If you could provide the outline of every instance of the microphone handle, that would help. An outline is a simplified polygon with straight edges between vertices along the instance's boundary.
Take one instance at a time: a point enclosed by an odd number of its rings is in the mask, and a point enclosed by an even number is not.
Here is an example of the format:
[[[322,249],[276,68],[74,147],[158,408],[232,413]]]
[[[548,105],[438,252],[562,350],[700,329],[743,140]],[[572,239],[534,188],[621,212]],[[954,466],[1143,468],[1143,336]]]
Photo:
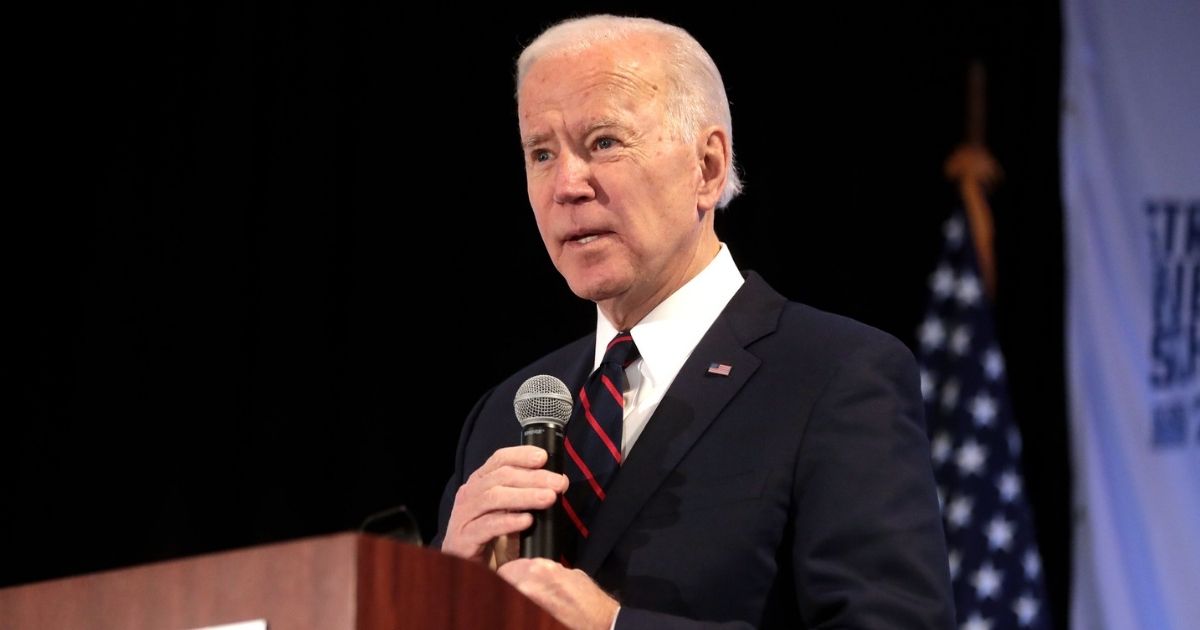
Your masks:
[[[520,557],[525,558],[545,558],[560,562],[562,555],[562,527],[565,522],[560,502],[556,501],[554,505],[544,510],[533,511],[534,524],[520,535]],[[563,426],[552,423],[532,423],[522,428],[522,444],[537,446],[547,451],[548,455],[544,469],[559,473],[563,473]]]

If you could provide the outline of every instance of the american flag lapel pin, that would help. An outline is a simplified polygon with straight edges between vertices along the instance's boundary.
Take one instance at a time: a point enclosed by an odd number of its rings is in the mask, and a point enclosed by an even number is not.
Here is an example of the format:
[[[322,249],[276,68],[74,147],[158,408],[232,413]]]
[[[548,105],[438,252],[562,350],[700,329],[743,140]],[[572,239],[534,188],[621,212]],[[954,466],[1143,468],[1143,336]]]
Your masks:
[[[732,366],[728,364],[714,362],[709,364],[707,371],[708,374],[713,374],[721,376],[729,376],[732,368]]]

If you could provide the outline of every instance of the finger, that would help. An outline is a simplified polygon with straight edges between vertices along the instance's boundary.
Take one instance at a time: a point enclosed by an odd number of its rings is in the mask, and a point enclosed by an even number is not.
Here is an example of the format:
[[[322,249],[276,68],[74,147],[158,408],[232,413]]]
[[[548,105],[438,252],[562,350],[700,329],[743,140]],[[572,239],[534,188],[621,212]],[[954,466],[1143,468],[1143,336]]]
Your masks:
[[[481,475],[474,480],[478,483],[486,485],[499,485],[513,487],[547,488],[560,493],[565,491],[568,485],[568,479],[564,474],[541,469],[528,469],[511,466],[504,466],[489,473]]]
[[[457,490],[455,498],[454,508],[470,518],[482,511],[493,509],[520,510],[545,507],[544,503],[565,491],[567,485],[563,476],[543,471],[532,471],[509,467],[505,467],[486,475],[472,475],[470,479]],[[545,492],[533,493],[534,502],[505,503],[503,499],[514,498],[521,502],[523,496],[505,492],[511,490],[544,490]]]
[[[498,571],[503,577],[524,594],[532,598],[545,607],[551,606],[554,600],[549,594],[558,591],[567,586],[563,581],[567,577],[563,573],[566,569],[554,561],[542,558],[520,558],[499,567]]]
[[[465,524],[460,530],[462,539],[473,544],[484,545],[496,538],[522,532],[529,528],[533,523],[533,516],[526,512],[495,512],[482,515]]]
[[[499,449],[478,469],[472,474],[486,475],[504,466],[513,466],[528,469],[534,469],[541,468],[547,460],[548,454],[544,449],[529,445],[509,447]]]
[[[532,518],[527,512],[549,508],[556,503],[558,494],[548,489],[518,489],[502,487],[494,487],[479,495],[460,496],[451,514],[449,527],[453,532],[469,533],[475,522],[485,518],[496,517],[502,519],[513,514],[519,514]],[[503,526],[506,531],[522,531],[530,525],[527,521],[522,527],[514,529],[507,525]],[[492,533],[487,538],[493,537],[498,534]]]
[[[546,509],[555,503],[559,496],[556,491],[546,488],[515,488],[504,486],[494,486],[480,494],[477,498],[467,509],[468,513],[481,514],[489,512],[502,511],[513,512]]]
[[[533,519],[532,515],[522,512],[507,513],[499,512],[479,516],[462,523],[452,517],[441,547],[441,551],[464,558],[479,559],[494,540],[524,531],[532,525]]]
[[[497,569],[497,573],[504,579],[511,584],[518,587],[524,581],[533,563],[534,559],[526,558],[518,558],[504,564]]]
[[[495,528],[485,529],[486,534],[470,535],[475,522],[482,518],[495,515],[500,521],[501,533],[524,530],[530,526],[528,511],[548,509],[557,502],[559,493],[549,488],[513,488],[505,486],[493,486],[482,489],[487,484],[468,484],[459,489],[450,517],[448,532],[469,536],[472,543],[489,540],[499,534]],[[510,518],[513,513],[523,515],[519,524]]]

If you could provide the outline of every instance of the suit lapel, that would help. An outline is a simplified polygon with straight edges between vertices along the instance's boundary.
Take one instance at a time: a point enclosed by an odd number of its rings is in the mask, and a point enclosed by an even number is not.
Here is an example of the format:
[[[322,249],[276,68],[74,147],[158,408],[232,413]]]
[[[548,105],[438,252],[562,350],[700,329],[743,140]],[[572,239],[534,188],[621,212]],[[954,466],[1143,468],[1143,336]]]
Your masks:
[[[745,348],[748,344],[773,331],[785,300],[771,289],[756,275],[750,274],[746,282],[702,339],[683,366],[609,487],[607,499],[596,512],[590,525],[591,533],[575,565],[589,574],[594,574],[642,507],[725,407],[758,368],[760,360]],[[733,367],[727,376],[708,373],[708,367],[715,362]]]

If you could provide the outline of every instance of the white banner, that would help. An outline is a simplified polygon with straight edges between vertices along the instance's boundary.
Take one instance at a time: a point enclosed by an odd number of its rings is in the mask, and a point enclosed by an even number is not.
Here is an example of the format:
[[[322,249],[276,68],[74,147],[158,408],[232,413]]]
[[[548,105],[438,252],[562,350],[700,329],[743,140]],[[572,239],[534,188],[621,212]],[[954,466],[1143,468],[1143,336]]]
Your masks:
[[[1064,4],[1064,109],[1062,121],[1063,184],[1068,248],[1068,360],[1076,500],[1071,615],[1075,630],[1186,630],[1200,627],[1200,340],[1197,327],[1200,310],[1200,0],[1066,0]]]

